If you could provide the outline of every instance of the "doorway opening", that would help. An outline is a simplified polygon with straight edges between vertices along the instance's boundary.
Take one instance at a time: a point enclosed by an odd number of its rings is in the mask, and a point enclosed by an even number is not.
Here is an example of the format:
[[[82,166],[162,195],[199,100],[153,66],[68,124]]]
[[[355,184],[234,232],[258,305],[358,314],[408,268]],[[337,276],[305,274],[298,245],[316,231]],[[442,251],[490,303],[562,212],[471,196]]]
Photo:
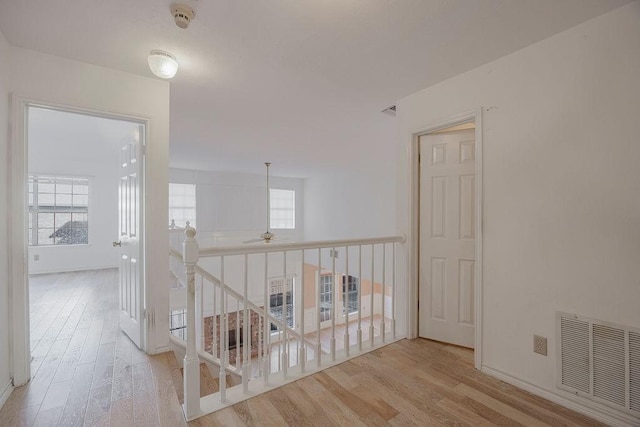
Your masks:
[[[468,356],[475,359],[475,366],[479,366],[479,339],[481,311],[480,301],[481,285],[481,169],[479,165],[481,143],[477,114],[472,114],[465,117],[427,130],[416,135],[417,165],[417,209],[416,218],[418,237],[416,244],[417,254],[418,299],[417,328],[418,336],[456,346],[477,350],[475,356],[467,351]]]
[[[142,149],[145,139],[145,123],[103,115],[27,103],[24,110],[26,155],[25,182],[25,227],[27,304],[29,327],[27,333],[31,361],[27,376],[33,379],[30,387],[39,390],[55,389],[59,391],[70,385],[75,372],[88,364],[114,366],[117,348],[126,348],[128,353],[144,347],[144,327],[142,317],[144,310],[142,238],[144,229],[142,200],[144,195]],[[48,406],[48,393],[43,395],[42,405]]]

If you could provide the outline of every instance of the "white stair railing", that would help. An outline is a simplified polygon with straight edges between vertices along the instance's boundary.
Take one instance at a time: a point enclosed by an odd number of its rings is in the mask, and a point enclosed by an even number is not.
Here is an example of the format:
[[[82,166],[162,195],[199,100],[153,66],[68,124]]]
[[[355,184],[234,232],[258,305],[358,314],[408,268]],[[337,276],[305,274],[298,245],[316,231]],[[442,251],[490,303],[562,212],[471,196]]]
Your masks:
[[[187,303],[187,338],[184,365],[184,413],[187,421],[207,414],[283,384],[393,341],[399,335],[396,330],[396,245],[405,241],[402,237],[396,236],[384,238],[199,248],[195,237],[196,231],[187,224],[182,251],[178,251],[173,240],[170,254],[172,259],[184,265]],[[219,368],[219,392],[200,397],[198,353]],[[228,373],[241,377],[238,386],[227,387]],[[388,257],[388,246],[392,251],[392,257]]]

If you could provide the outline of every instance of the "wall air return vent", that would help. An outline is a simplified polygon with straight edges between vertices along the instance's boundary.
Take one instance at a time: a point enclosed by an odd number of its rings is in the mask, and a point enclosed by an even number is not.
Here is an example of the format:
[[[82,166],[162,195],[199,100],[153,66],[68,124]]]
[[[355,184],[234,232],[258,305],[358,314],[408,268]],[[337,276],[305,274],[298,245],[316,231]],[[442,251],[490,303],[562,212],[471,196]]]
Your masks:
[[[640,413],[640,333],[629,332],[629,373],[630,403],[630,409],[639,413]]]
[[[640,330],[633,328],[571,314],[558,312],[557,317],[558,339],[558,360],[559,368],[558,387],[580,396],[609,406],[636,417],[640,416]]]
[[[589,322],[566,318],[561,318],[561,332],[562,336],[561,345],[561,361],[562,371],[561,382],[562,384],[585,393],[590,393],[589,354]]]

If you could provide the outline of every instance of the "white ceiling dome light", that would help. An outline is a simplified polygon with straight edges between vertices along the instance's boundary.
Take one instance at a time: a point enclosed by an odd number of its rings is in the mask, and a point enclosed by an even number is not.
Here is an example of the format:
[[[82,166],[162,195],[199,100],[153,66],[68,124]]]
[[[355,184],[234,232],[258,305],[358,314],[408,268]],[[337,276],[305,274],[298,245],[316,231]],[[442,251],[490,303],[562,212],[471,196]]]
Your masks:
[[[176,75],[178,68],[178,63],[175,57],[168,52],[160,50],[152,50],[148,58],[148,63],[150,68],[154,75],[164,79],[171,79]]]

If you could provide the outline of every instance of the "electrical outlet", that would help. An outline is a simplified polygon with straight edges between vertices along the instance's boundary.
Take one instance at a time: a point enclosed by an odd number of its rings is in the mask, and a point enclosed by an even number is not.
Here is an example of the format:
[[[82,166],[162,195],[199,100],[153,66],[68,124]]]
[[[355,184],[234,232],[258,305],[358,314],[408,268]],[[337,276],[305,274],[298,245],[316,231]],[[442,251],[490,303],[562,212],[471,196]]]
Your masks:
[[[35,262],[39,261],[40,257],[39,254],[34,254],[33,258]]]
[[[547,356],[547,338],[542,336],[534,335],[534,346],[533,350],[534,352],[542,355]]]

